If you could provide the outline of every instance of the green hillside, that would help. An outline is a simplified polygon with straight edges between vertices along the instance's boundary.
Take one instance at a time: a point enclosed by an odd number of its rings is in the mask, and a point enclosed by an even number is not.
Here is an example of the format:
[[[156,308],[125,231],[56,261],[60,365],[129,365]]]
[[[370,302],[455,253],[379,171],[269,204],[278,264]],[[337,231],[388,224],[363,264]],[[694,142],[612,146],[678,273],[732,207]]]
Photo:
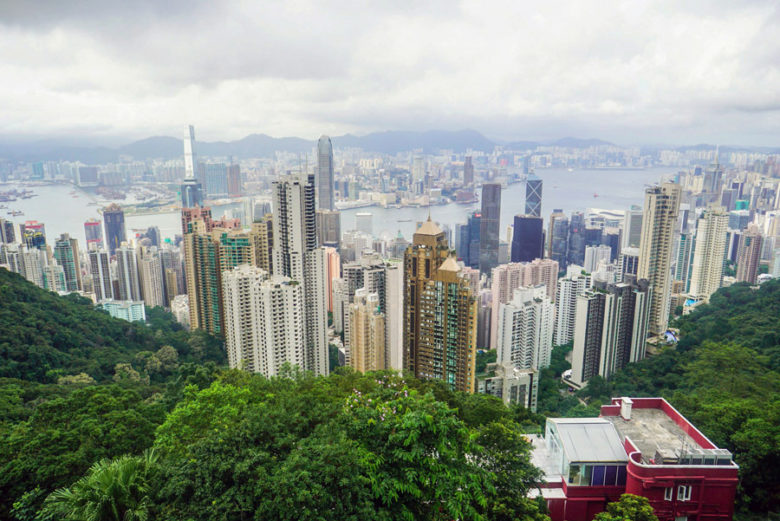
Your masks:
[[[112,318],[106,312],[96,309],[90,300],[74,294],[63,297],[35,286],[16,274],[0,268],[0,367],[0,377],[14,378],[39,382],[56,382],[59,377],[84,373],[98,381],[104,381],[114,377],[116,363],[133,363],[141,373],[146,372],[155,377],[155,362],[146,365],[146,359],[165,345],[174,347],[179,362],[214,360],[220,363],[225,359],[216,340],[200,334],[191,334],[183,329],[170,314],[158,309],[147,310],[151,326]]]

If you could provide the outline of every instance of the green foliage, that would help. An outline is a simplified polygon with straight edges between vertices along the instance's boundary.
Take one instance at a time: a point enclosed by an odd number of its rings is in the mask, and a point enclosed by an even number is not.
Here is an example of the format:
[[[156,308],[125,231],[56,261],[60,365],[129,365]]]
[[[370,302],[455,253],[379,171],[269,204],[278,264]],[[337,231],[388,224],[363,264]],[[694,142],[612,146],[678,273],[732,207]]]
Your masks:
[[[336,368],[340,366],[339,359],[339,354],[337,346],[333,344],[329,344],[328,348],[329,354],[329,371],[331,372],[335,370]]]
[[[43,513],[67,521],[146,521],[149,517],[149,503],[150,481],[156,461],[154,454],[149,451],[142,456],[136,457],[124,455],[114,460],[104,459],[94,464],[85,476],[76,481],[70,488],[59,489],[49,495],[44,504]]]
[[[196,362],[211,360],[223,363],[224,357],[218,340],[199,333],[189,333],[176,322],[172,315],[159,308],[148,309],[149,326],[142,323],[132,323],[110,317],[106,312],[95,309],[91,301],[74,293],[63,297],[37,287],[16,274],[0,268],[0,346],[0,376],[40,382],[55,382],[61,377],[84,374],[98,381],[108,381],[113,377],[116,363],[134,363],[136,372],[149,374],[146,367],[134,360],[136,354],[146,351],[155,352],[155,356],[168,357],[161,367],[163,374],[150,375],[159,379],[173,369],[170,350],[159,351],[165,346],[170,346],[175,352],[174,365],[178,360]]]
[[[159,518],[216,520],[229,519],[430,519],[547,519],[539,505],[525,497],[540,475],[530,463],[530,446],[511,417],[512,412],[495,399],[453,392],[437,383],[417,381],[384,371],[364,376],[344,367],[326,378],[316,378],[301,372],[289,371],[288,378],[266,378],[230,370],[208,388],[198,391],[187,387],[183,399],[158,430],[155,445],[162,458],[158,485],[154,487],[152,512]]]
[[[496,362],[497,356],[497,350],[478,350],[476,356],[476,360],[475,364],[476,368],[475,371],[477,375],[483,374],[485,373],[487,364]]]
[[[630,494],[622,494],[619,501],[607,504],[607,510],[596,515],[593,521],[659,521],[655,515],[654,511],[647,498]]]
[[[115,385],[105,385],[77,389],[63,397],[52,398],[35,406],[28,418],[5,430],[0,441],[0,495],[10,503],[0,503],[0,517],[4,517],[11,503],[37,487],[46,491],[65,486],[80,476],[97,460],[129,453],[138,453],[152,444],[155,427],[162,422],[165,412],[162,405],[146,402],[137,391]]]

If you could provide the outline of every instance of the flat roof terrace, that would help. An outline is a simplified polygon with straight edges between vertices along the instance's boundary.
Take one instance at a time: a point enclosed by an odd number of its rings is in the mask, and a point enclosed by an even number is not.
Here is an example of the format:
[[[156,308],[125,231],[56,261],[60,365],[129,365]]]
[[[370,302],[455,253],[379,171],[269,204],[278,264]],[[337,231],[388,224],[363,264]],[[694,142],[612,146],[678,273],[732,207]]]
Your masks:
[[[694,447],[701,448],[700,444],[689,435],[670,417],[663,410],[655,408],[633,408],[630,421],[623,419],[620,415],[603,417],[613,423],[622,441],[627,437],[632,441],[641,452],[643,463],[649,463],[655,456],[657,451],[679,454],[682,450]]]

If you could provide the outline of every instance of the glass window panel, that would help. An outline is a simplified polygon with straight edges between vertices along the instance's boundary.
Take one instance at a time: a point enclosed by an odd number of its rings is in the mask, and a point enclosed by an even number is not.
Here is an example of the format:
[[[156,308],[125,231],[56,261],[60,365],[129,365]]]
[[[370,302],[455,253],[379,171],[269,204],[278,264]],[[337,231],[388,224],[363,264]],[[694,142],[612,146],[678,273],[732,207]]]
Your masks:
[[[583,468],[581,482],[583,485],[587,485],[591,484],[593,467],[592,465],[584,465]]]
[[[570,465],[569,473],[569,477],[568,484],[579,485],[580,481],[580,465]]]
[[[594,466],[592,474],[591,486],[603,486],[604,482],[605,466]]]
[[[604,481],[605,486],[613,486],[616,484],[617,472],[617,466],[611,465],[606,467],[606,471]]]
[[[620,486],[625,486],[626,482],[627,472],[627,467],[623,466],[618,467],[617,485]]]

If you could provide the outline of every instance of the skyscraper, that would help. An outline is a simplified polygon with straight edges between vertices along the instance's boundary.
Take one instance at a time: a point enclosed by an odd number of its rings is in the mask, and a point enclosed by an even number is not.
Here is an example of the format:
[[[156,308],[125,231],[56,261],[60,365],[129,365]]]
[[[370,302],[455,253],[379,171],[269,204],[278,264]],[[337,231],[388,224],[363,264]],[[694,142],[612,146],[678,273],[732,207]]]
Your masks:
[[[698,222],[696,234],[696,242],[689,293],[694,299],[706,301],[721,286],[726,250],[726,240],[728,228],[728,214],[722,206],[710,206],[703,213]]]
[[[529,262],[535,259],[543,257],[544,241],[543,218],[529,215],[516,215],[514,218],[513,237],[511,247],[511,262]]]
[[[324,135],[319,138],[318,145],[318,204],[316,208],[326,210],[335,210],[334,189],[334,177],[333,150],[331,141],[328,136]]]
[[[576,384],[582,386],[592,377],[598,375],[607,378],[630,363],[638,361],[645,357],[646,328],[648,323],[652,290],[646,280],[633,281],[629,283],[608,284],[596,283],[596,290],[583,292],[577,298],[576,320],[572,358],[572,381]]]
[[[225,311],[225,337],[229,366],[263,374],[267,377],[277,376],[285,363],[300,367],[305,367],[305,340],[303,287],[288,277],[276,275],[270,276],[261,268],[243,265],[224,272],[222,283]]]
[[[370,293],[364,287],[356,291],[353,303],[349,305],[349,334],[346,338],[347,364],[357,371],[362,372],[381,370],[385,369],[385,344],[386,340],[385,327],[385,318],[382,312],[378,293]]]
[[[82,290],[81,270],[79,256],[78,243],[76,239],[72,238],[67,234],[62,234],[55,242],[53,255],[59,265],[63,270],[65,282],[65,291],[78,291]]]
[[[623,247],[633,247],[638,248],[640,245],[642,226],[642,208],[633,204],[626,212],[625,215],[623,227]]]
[[[103,217],[105,229],[105,237],[109,253],[112,257],[116,251],[126,239],[124,213],[120,206],[114,203],[103,209]]]
[[[610,247],[605,245],[601,245],[599,246],[587,246],[585,250],[585,258],[584,269],[589,273],[595,272],[598,268],[600,263],[602,262],[609,263],[613,259],[611,258],[612,252]]]
[[[488,275],[492,269],[498,265],[499,232],[500,228],[501,183],[484,183],[482,186],[481,207],[479,259],[479,271]]]
[[[671,183],[664,184],[646,189],[640,248],[638,275],[639,279],[647,279],[652,289],[648,334],[663,334],[667,328],[671,293],[671,264],[675,226],[679,209],[681,190],[680,185]]]
[[[635,279],[638,272],[639,260],[639,248],[631,247],[624,247],[621,252],[618,263],[620,272],[618,281],[623,282],[627,282],[627,277],[632,275]]]
[[[497,344],[497,328],[500,306],[509,302],[513,299],[515,290],[522,287],[533,287],[541,285],[545,287],[547,296],[553,301],[555,296],[555,287],[559,269],[557,262],[550,259],[537,259],[528,263],[511,263],[498,266],[492,270],[491,283],[491,306],[490,347],[495,349]]]
[[[580,266],[572,264],[568,266],[566,276],[558,279],[555,305],[556,309],[556,322],[554,332],[554,345],[563,345],[572,341],[574,335],[576,315],[577,296],[589,289],[591,285],[591,278]]]
[[[465,265],[476,269],[479,267],[480,253],[481,213],[474,212],[468,215],[466,224],[459,226],[458,230],[459,236],[457,252],[459,258],[463,261]]]
[[[192,180],[197,178],[198,163],[195,148],[195,135],[194,128],[191,124],[185,127],[183,143],[184,149],[185,175],[185,179]],[[184,206],[188,208],[192,206]]]
[[[157,306],[162,307],[166,305],[164,276],[163,265],[159,250],[156,246],[144,247],[139,247],[138,258],[138,267],[140,278],[141,290],[144,302],[147,307],[152,307]]]
[[[182,208],[191,208],[203,205],[203,191],[200,182],[196,179],[186,179],[182,181],[181,189]]]
[[[736,278],[738,282],[747,282],[755,285],[757,277],[763,243],[763,238],[760,231],[756,225],[749,225],[746,231],[741,235],[739,245],[737,256],[737,265]]]
[[[273,273],[273,222],[271,214],[267,214],[260,220],[251,224],[251,236],[254,242],[255,258],[255,264],[264,270],[268,273]]]
[[[16,242],[16,236],[13,221],[9,221],[0,217],[0,243],[10,244]]]
[[[204,169],[205,177],[205,186],[203,187],[207,196],[212,199],[217,198],[223,198],[228,196],[228,181],[227,166],[223,163],[207,163],[200,166]]]
[[[584,257],[586,244],[585,235],[585,224],[584,215],[580,212],[574,212],[571,217],[569,227],[569,235],[567,257],[567,264],[574,264],[582,266],[584,263]]]
[[[418,378],[430,378],[444,380],[452,389],[473,392],[477,325],[477,303],[466,279],[460,276],[460,269],[455,259],[449,256],[449,249],[444,233],[430,218],[415,231],[412,244],[407,250],[404,257],[404,366]]]
[[[341,234],[340,221],[341,213],[337,210],[333,210],[317,209],[316,216],[318,243],[319,245],[333,248],[340,251]]]
[[[198,179],[199,175],[199,170],[196,152],[195,151],[195,135],[193,126],[189,125],[185,127],[183,143],[184,147],[185,177],[181,186],[181,196],[182,208],[192,208],[203,205],[203,188],[201,183]]]
[[[32,220],[19,225],[22,240],[28,249],[46,249],[46,243],[45,224]]]
[[[127,301],[138,301],[142,300],[141,287],[139,278],[138,261],[135,248],[124,242],[116,251],[117,269],[117,276],[119,283],[119,296],[118,300]]]
[[[542,203],[542,180],[534,174],[529,174],[526,181],[526,193],[525,214],[530,216],[541,217]]]
[[[474,168],[472,160],[472,156],[466,156],[464,160],[464,172],[463,185],[466,186],[472,185],[474,181]]]
[[[110,260],[108,252],[104,249],[91,249],[88,254],[90,265],[90,272],[92,279],[92,285],[95,298],[98,303],[102,301],[114,298],[110,269]]]
[[[86,249],[88,251],[94,248],[100,249],[104,247],[103,240],[102,222],[100,220],[92,218],[85,222],[84,225],[86,241]]]
[[[566,269],[567,261],[568,238],[569,230],[569,223],[568,219],[561,209],[555,209],[550,217],[548,229],[547,246],[547,257],[548,257],[558,262],[560,269]]]
[[[328,359],[325,283],[325,249],[318,246],[316,224],[314,175],[288,175],[273,182],[273,274],[288,277],[303,285],[305,339],[303,369],[312,371],[316,374],[327,375],[329,370]],[[320,175],[326,172],[329,160],[332,168],[332,152],[329,139],[320,140],[320,151],[331,151],[329,159],[320,164]],[[332,199],[332,184],[331,191],[328,197]]]
[[[218,243],[212,240],[209,230],[209,224],[202,218],[197,218],[187,223],[187,231],[184,235],[186,285],[189,302],[190,324],[191,328],[203,330],[210,334],[219,336],[223,334],[221,294],[221,272]]]
[[[238,164],[230,164],[227,168],[227,184],[228,196],[232,198],[239,197],[243,194],[240,167]]]
[[[517,288],[510,302],[501,304],[497,318],[497,363],[511,363],[516,369],[539,369],[549,366],[552,348],[554,324],[554,307],[544,286]]]

